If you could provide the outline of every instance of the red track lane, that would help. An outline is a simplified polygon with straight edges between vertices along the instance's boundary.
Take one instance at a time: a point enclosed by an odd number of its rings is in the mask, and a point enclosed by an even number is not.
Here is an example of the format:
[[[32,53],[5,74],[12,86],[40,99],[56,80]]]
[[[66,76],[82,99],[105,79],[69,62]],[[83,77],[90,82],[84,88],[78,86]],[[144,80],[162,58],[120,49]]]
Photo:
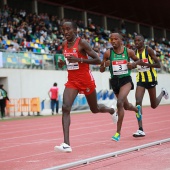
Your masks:
[[[83,165],[79,166],[68,169],[71,170],[96,170],[111,170],[115,169],[120,170],[163,170],[169,170],[170,168],[170,143],[166,143],[158,146],[155,146],[138,151],[127,153],[122,155],[118,155],[118,157],[113,157],[106,159],[90,163],[91,164]]]
[[[63,164],[76,161],[117,151],[137,146],[164,139],[170,138],[170,105],[163,105],[165,106],[160,106],[156,109],[152,109],[149,107],[143,107],[143,119],[144,129],[146,133],[146,137],[136,139],[131,136],[137,129],[137,123],[134,112],[125,111],[125,115],[122,130],[121,138],[120,142],[115,142],[111,140],[111,136],[116,132],[116,126],[112,123],[110,114],[99,114],[95,115],[90,113],[84,114],[71,114],[71,130],[70,132],[71,144],[73,151],[72,153],[55,153],[53,149],[56,144],[58,145],[63,142],[63,137],[61,121],[61,115],[48,117],[42,117],[22,120],[4,121],[0,121],[0,165],[0,169],[5,170],[39,170],[52,167]],[[141,150],[143,151],[135,152],[119,156],[116,158],[112,158],[94,163],[90,164],[88,166],[81,166],[78,168],[95,169],[112,169],[116,167],[120,170],[121,165],[125,167],[132,163],[144,161],[145,170],[147,165],[146,160],[150,157],[153,157],[153,147]],[[161,162],[163,169],[166,167],[170,167],[170,161],[166,160],[170,157],[170,152],[167,152],[166,146],[170,145],[169,143],[155,147],[155,155],[160,152],[162,160],[165,157],[165,163]],[[127,164],[123,161],[126,160]],[[132,168],[132,166],[128,166]]]

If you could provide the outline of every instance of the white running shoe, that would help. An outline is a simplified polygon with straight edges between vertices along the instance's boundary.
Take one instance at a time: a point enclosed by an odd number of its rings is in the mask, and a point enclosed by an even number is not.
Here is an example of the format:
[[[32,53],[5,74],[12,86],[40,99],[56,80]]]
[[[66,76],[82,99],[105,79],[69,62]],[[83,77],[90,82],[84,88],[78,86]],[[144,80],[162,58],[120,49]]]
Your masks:
[[[162,92],[164,92],[164,95],[163,95],[166,100],[169,99],[169,95],[166,89],[164,88],[162,88]]]
[[[54,149],[56,152],[63,152],[68,153],[72,152],[72,148],[67,144],[65,143],[63,143],[59,146],[55,146]]]
[[[133,132],[133,137],[144,137],[145,136],[145,132],[140,130],[137,130],[134,134]]]
[[[118,115],[116,111],[115,113],[111,115],[112,117],[113,123],[117,123],[118,121]]]

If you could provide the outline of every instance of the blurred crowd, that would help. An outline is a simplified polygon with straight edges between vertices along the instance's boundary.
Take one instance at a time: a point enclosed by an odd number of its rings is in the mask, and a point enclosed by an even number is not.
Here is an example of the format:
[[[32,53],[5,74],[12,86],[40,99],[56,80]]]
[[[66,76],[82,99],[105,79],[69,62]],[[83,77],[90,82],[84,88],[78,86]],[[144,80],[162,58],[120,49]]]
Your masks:
[[[35,14],[37,13],[28,13],[23,9],[19,10],[15,9],[6,6],[0,9],[0,50],[10,52],[27,52],[51,54],[62,54],[62,43],[64,39],[62,32],[61,26],[64,21],[71,20],[65,18],[61,19],[56,16],[45,13]],[[78,35],[88,41],[92,47],[98,54],[101,59],[103,58],[103,53],[111,46],[109,42],[109,34],[113,31],[117,31],[122,32],[124,39],[124,45],[130,48],[134,49],[134,34],[130,34],[126,31],[126,27],[124,24],[120,24],[120,28],[115,28],[115,30],[105,30],[101,27],[97,25],[89,18],[87,27],[85,27],[83,21],[79,20],[72,20],[78,24]],[[145,44],[152,47],[155,51],[157,56],[162,64],[165,71],[170,72],[170,42],[166,38],[156,39],[145,37]]]

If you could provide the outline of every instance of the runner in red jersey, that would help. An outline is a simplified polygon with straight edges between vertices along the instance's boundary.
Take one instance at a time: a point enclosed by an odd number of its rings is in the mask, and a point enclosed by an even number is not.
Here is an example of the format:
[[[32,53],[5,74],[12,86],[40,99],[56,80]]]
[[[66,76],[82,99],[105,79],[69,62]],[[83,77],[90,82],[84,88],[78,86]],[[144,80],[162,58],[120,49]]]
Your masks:
[[[66,87],[71,88],[78,89],[79,91],[79,93],[83,93],[83,94],[87,95],[93,92],[95,88],[96,87],[95,82],[90,70],[89,65],[89,64],[83,62],[84,59],[88,59],[88,57],[86,54],[84,55],[80,53],[78,49],[78,45],[81,39],[79,38],[81,37],[76,37],[75,41],[72,47],[69,48],[68,42],[66,40],[66,45],[65,43],[63,53],[66,59],[66,63],[68,72],[68,81],[65,85]],[[69,64],[68,57],[71,56],[71,55],[77,58],[78,62],[70,63]]]
[[[78,37],[77,36],[77,25],[73,22],[65,22],[62,27],[63,32],[66,40],[64,41],[62,45],[63,49],[63,53],[65,57],[65,61],[60,60],[58,64],[60,68],[66,64],[68,72],[68,80],[66,84],[65,85],[65,89],[63,94],[62,115],[62,121],[64,137],[64,143],[63,143],[59,146],[55,146],[55,151],[66,152],[72,152],[72,149],[70,145],[69,135],[70,119],[70,113],[72,105],[78,93],[82,93],[85,95],[91,111],[93,113],[109,113],[111,114],[114,121],[115,122],[117,122],[117,115],[114,110],[113,108],[106,107],[105,105],[101,104],[97,104],[96,92],[95,87],[96,87],[95,82],[90,70],[89,65],[90,64],[99,64],[101,63],[100,59],[95,51],[92,49],[87,41]]]

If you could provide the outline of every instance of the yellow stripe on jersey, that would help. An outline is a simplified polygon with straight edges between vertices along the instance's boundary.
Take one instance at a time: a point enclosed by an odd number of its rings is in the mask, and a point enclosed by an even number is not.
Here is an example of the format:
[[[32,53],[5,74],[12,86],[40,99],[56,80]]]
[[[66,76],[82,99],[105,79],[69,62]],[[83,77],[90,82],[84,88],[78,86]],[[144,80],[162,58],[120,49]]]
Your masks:
[[[150,68],[150,70],[145,72],[138,72],[136,77],[136,81],[139,82],[139,81],[142,82],[150,82],[157,81],[157,73],[155,69],[154,68]],[[142,53],[143,54],[139,54],[137,50],[136,56],[140,59],[144,59],[148,58],[148,62],[151,64],[153,64],[153,62],[152,58],[151,58],[146,50],[146,48],[145,48]],[[147,54],[149,55],[146,55]]]

